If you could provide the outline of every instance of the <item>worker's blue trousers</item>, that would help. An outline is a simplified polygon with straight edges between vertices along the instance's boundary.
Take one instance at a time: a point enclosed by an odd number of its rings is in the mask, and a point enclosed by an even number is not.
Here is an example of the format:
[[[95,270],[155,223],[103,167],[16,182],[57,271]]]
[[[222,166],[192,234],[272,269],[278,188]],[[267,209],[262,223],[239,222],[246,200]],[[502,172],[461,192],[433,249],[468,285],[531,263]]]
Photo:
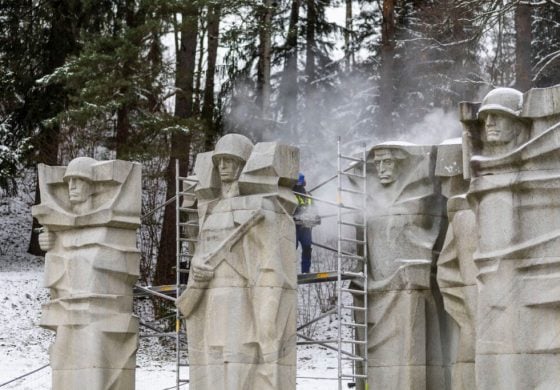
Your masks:
[[[302,248],[301,267],[301,273],[310,273],[311,260],[312,246],[311,248],[312,238],[311,228],[308,228],[301,225],[296,225],[296,249],[300,243]]]

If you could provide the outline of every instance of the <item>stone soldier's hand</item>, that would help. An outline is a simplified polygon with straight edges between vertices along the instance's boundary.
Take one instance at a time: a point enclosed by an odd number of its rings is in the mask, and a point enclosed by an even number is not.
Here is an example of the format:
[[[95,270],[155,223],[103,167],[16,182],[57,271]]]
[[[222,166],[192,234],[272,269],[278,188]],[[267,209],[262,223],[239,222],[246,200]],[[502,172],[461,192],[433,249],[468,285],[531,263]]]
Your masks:
[[[195,281],[201,282],[205,282],[209,281],[213,278],[214,274],[214,272],[210,266],[203,264],[199,265],[193,265],[192,270],[192,277],[193,275]]]
[[[38,239],[40,248],[44,251],[48,251],[52,249],[54,246],[56,237],[55,233],[53,233],[47,230],[45,230],[45,231],[39,234]]]

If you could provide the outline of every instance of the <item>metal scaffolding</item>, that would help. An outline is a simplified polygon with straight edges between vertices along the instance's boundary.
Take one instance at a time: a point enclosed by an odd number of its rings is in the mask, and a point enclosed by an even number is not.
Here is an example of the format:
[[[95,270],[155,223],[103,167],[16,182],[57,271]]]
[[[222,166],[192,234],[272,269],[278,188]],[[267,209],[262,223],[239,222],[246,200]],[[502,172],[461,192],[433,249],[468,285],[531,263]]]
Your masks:
[[[198,210],[187,202],[187,198],[193,195],[192,190],[196,185],[196,181],[191,178],[179,176],[179,161],[176,159],[175,195],[157,208],[147,213],[144,217],[152,214],[158,209],[174,203],[175,207],[176,228],[175,232],[176,236],[175,275],[176,273],[175,284],[168,285],[144,287],[139,285],[136,286],[137,295],[149,295],[175,303],[186,287],[190,263],[193,255],[196,238],[191,237],[188,233],[189,228],[197,229],[198,225]],[[173,337],[175,342],[176,372],[176,390],[180,389],[182,385],[189,383],[184,371],[188,366],[187,341],[185,320],[180,311],[174,308],[173,317],[175,317],[175,328],[173,332],[166,332],[141,321],[141,325],[152,332],[142,337]]]
[[[179,161],[177,158],[175,167],[176,177],[176,195],[175,199],[176,213],[176,276],[175,297],[176,301],[185,289],[190,265],[194,252],[194,247],[197,238],[189,237],[188,228],[198,228],[198,211],[194,204],[187,204],[185,197],[193,194],[190,190],[196,186],[196,182],[192,183],[192,179],[185,177],[181,177],[179,171]],[[188,367],[186,329],[185,319],[177,308],[175,309],[176,355],[176,389],[179,390],[180,386],[185,383],[189,383],[189,379],[182,377],[182,368]],[[185,340],[185,344],[180,341],[183,336]]]
[[[298,285],[314,283],[336,282],[336,307],[298,327],[298,345],[316,344],[337,352],[337,378],[320,378],[338,380],[338,390],[343,390],[343,384],[353,387],[361,380],[367,385],[367,268],[366,179],[366,169],[367,151],[365,145],[359,156],[347,156],[340,153],[340,137],[337,142],[337,174],[314,188],[314,190],[336,179],[336,201],[321,199],[309,194],[300,194],[318,202],[324,203],[336,208],[336,213],[329,216],[337,216],[337,247],[333,248],[328,245],[314,242],[313,246],[336,253],[337,269],[322,272],[298,275]],[[146,295],[150,295],[173,302],[179,297],[186,287],[186,282],[196,239],[188,234],[189,228],[197,229],[198,224],[198,212],[194,204],[187,201],[193,194],[191,190],[197,184],[193,179],[180,176],[178,162],[176,162],[176,196],[159,207],[163,207],[171,202],[175,201],[176,233],[176,285],[147,287],[137,286],[137,292]],[[179,311],[175,309],[175,332],[162,332],[146,323],[140,323],[153,332],[148,336],[157,337],[174,337],[176,350],[176,389],[189,382],[184,373],[184,368],[188,367],[186,329],[185,322]],[[336,316],[337,338],[330,340],[316,340],[302,334],[300,330],[328,316]],[[364,306],[356,306],[351,302],[354,295],[363,298]],[[351,369],[347,369],[346,360],[351,362]],[[358,370],[357,363],[366,370]]]
[[[361,370],[356,366],[367,367],[367,243],[366,198],[367,188],[366,171],[367,151],[365,145],[359,156],[348,156],[341,153],[340,137],[337,142],[337,174],[314,188],[314,190],[336,179],[336,201],[334,202],[308,195],[312,200],[336,207],[336,214],[329,216],[337,216],[337,247],[333,248],[327,245],[315,242],[313,246],[336,253],[337,262],[336,270],[300,276],[298,282],[311,283],[330,281],[336,281],[336,307],[324,313],[298,328],[298,332],[303,327],[310,325],[327,316],[336,315],[337,337],[331,340],[315,340],[300,333],[297,336],[304,341],[298,341],[299,345],[317,344],[337,352],[337,377],[321,379],[337,379],[338,389],[342,390],[345,384],[349,387],[354,387],[361,379],[367,387],[367,370]],[[363,306],[356,306],[352,301],[354,296],[362,297]],[[351,361],[350,369],[343,362]]]

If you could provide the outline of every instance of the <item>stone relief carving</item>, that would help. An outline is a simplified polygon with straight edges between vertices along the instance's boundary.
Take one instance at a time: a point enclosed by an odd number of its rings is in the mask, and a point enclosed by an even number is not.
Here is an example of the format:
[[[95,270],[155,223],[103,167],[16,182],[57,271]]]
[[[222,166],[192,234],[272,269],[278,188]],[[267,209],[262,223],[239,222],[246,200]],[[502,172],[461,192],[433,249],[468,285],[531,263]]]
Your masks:
[[[560,86],[543,89],[534,89],[524,94],[508,88],[496,88],[485,97],[478,111],[479,127],[471,126],[469,138],[476,141],[470,143],[472,180],[467,197],[475,213],[478,237],[474,258],[478,271],[478,305],[476,335],[476,384],[478,389],[557,389],[559,382],[560,362],[556,356],[559,346],[560,312],[558,305],[560,301],[558,269],[560,248],[560,202],[557,195],[560,187],[560,108]],[[475,104],[463,103],[462,111],[475,112]]]
[[[448,333],[445,345],[451,367],[451,389],[456,390],[466,390],[475,389],[475,333],[477,298],[476,269],[473,259],[473,254],[476,248],[477,233],[474,214],[470,208],[466,198],[469,181],[463,178],[462,140],[458,138],[444,142],[438,146],[436,169],[436,174],[442,181],[442,193],[448,200],[447,204],[448,228],[442,250],[438,258],[437,271],[437,282],[443,298],[445,309],[452,319],[447,328]]]
[[[40,205],[34,206],[32,212],[45,229],[39,238],[41,247],[46,251],[44,285],[50,289],[51,301],[44,305],[40,325],[56,332],[56,339],[50,350],[53,389],[135,389],[134,379],[138,331],[138,320],[132,313],[132,289],[139,275],[139,254],[136,248],[136,229],[140,224],[141,198],[141,168],[139,164],[122,161],[99,161],[83,157],[72,160],[67,167],[38,165],[39,183],[42,201]]]
[[[194,390],[235,389],[259,390],[264,389],[295,389],[296,347],[297,260],[295,245],[295,226],[291,216],[298,203],[290,190],[296,180],[299,167],[299,154],[298,149],[276,143],[260,143],[254,146],[248,138],[237,134],[229,134],[219,139],[213,152],[202,153],[197,156],[195,171],[199,184],[195,190],[199,215],[199,234],[187,288],[176,304],[187,319],[187,331],[189,342],[190,376],[190,388]]]
[[[439,319],[443,309],[439,306],[431,288],[435,265],[434,249],[441,245],[442,231],[445,227],[444,202],[434,176],[435,150],[430,146],[388,142],[375,146],[367,159],[372,163],[368,169],[368,232],[367,239],[369,264],[368,299],[368,371],[370,388],[397,389],[445,389],[446,385]],[[363,306],[360,296],[355,296],[356,305]]]

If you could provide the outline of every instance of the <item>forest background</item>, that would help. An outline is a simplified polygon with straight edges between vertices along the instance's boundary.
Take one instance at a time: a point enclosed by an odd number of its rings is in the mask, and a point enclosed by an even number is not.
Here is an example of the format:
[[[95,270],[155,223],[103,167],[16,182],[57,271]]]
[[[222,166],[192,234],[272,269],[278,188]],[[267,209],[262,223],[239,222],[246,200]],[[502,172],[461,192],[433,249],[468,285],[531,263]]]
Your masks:
[[[165,284],[175,281],[175,212],[173,203],[149,213],[175,194],[175,167],[178,160],[182,177],[191,171],[196,153],[212,149],[217,137],[228,132],[244,133],[254,141],[280,140],[301,147],[303,168],[312,183],[332,173],[337,136],[342,136],[344,147],[351,150],[365,141],[368,145],[387,140],[404,140],[421,143],[437,143],[461,133],[456,113],[458,101],[479,99],[494,86],[510,86],[522,90],[560,84],[560,0],[223,0],[0,0],[0,201],[26,193],[31,204],[40,202],[35,164],[64,165],[77,156],[134,160],[143,163],[143,223],[141,231],[142,283]],[[40,255],[35,229],[31,232],[28,253]]]

